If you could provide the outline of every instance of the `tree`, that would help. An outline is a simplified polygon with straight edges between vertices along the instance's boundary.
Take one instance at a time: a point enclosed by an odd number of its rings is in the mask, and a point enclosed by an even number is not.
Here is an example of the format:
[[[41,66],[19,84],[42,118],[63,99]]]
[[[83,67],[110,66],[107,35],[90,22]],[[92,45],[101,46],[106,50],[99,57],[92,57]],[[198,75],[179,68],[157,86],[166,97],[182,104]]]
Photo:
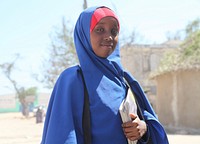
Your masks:
[[[187,63],[187,64],[191,65],[196,65],[196,64],[200,65],[200,19],[197,19],[188,24],[185,30],[186,34],[186,38],[183,44],[182,45],[181,53],[181,57],[185,64],[186,61]]]
[[[130,34],[128,34],[123,31],[121,31],[120,38],[120,47],[125,48],[125,47],[129,47],[133,45],[138,45],[136,44],[144,42],[144,37],[135,29],[131,31],[130,30]]]
[[[185,36],[186,36],[182,44],[181,44],[179,49],[177,49],[174,51],[166,54],[161,63],[157,72],[158,73],[162,73],[168,71],[173,71],[179,69],[188,69],[193,68],[200,67],[200,19],[196,19],[188,24],[185,29]]]
[[[69,20],[67,23],[63,17],[62,22],[62,27],[59,29],[55,27],[54,32],[50,34],[51,44],[49,48],[49,58],[43,61],[43,65],[42,70],[43,75],[39,78],[39,76],[37,75],[35,75],[36,79],[44,83],[44,86],[48,88],[52,88],[54,85],[57,79],[57,78],[62,71],[67,68],[78,63],[78,59],[76,53],[73,41],[72,32],[73,32],[72,28],[68,27],[70,26]]]
[[[73,28],[71,27],[70,26],[70,22],[65,20],[64,16],[62,20],[62,24],[61,28],[54,27],[54,31],[50,34],[51,44],[48,50],[49,50],[49,58],[44,59],[44,60],[42,63],[42,75],[34,74],[35,79],[39,81],[40,82],[44,83],[44,87],[49,88],[53,88],[54,85],[60,73],[65,69],[69,67],[78,63],[78,59],[76,54],[75,47],[73,41],[73,35],[72,37],[73,32]],[[87,7],[87,0],[84,0],[83,3],[83,9],[86,9]]]
[[[187,37],[190,37],[190,35],[198,31],[199,31],[200,27],[200,19],[198,18],[194,20],[187,25],[185,30]]]
[[[168,31],[166,34],[167,39],[168,41],[173,40],[182,40],[183,38],[182,32],[183,31],[179,30],[174,33]]]
[[[122,47],[125,46],[129,47],[130,46],[136,44],[136,40],[139,36],[139,34],[135,31],[137,30],[133,30],[130,35],[129,34],[126,38],[125,36],[122,32],[123,37],[120,38],[120,42],[122,43],[120,43]]]
[[[17,90],[19,91],[18,96],[18,98],[21,104],[22,108],[22,114],[27,117],[29,116],[29,104],[34,102],[35,98],[36,98],[37,88],[38,87],[31,87],[26,89],[23,87],[21,87]]]
[[[27,117],[29,116],[29,103],[34,101],[31,101],[35,98],[37,92],[37,88],[35,87],[26,88],[21,86],[18,86],[20,85],[16,82],[17,81],[13,79],[11,75],[12,75],[13,71],[14,71],[16,62],[19,57],[19,54],[17,54],[15,60],[11,62],[7,62],[2,64],[0,64],[0,68],[5,76],[11,83],[12,84],[14,89],[16,93],[16,97],[18,98],[20,103],[21,103],[22,109],[22,114]],[[28,99],[31,95],[33,98],[30,102],[30,100],[28,100]]]

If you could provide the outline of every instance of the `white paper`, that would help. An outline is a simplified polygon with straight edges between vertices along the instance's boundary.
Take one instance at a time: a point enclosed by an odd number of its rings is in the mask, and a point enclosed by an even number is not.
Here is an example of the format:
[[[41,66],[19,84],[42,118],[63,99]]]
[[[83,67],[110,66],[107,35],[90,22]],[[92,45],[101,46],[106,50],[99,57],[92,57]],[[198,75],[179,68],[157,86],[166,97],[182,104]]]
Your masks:
[[[135,100],[135,98],[133,94],[129,89],[126,97],[122,102],[120,106],[119,110],[123,123],[126,122],[131,121],[130,113],[131,115],[131,113],[136,114],[137,114],[137,106]],[[135,144],[137,143],[137,139],[136,141],[130,141],[128,138],[128,144]]]

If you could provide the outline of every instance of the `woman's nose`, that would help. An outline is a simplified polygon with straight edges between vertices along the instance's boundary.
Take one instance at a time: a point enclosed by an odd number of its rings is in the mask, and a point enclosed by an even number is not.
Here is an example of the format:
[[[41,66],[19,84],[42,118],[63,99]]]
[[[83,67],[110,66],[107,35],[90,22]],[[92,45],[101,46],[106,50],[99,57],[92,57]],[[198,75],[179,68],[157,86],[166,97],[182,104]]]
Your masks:
[[[112,36],[108,35],[104,38],[106,41],[110,41],[113,40]]]

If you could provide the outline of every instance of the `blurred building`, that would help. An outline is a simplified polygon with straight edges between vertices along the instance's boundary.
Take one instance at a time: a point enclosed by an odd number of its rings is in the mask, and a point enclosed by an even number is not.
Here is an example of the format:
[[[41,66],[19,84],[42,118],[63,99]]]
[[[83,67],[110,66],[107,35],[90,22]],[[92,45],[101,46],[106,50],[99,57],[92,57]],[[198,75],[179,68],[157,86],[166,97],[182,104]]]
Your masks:
[[[157,86],[157,97],[156,99],[157,113],[160,120],[164,125],[170,129],[174,129],[176,131],[183,130],[188,134],[192,133],[196,133],[200,134],[200,112],[199,114],[200,107],[200,103],[199,105],[200,99],[200,67],[192,67],[194,68],[186,69],[179,69],[175,71],[168,72],[155,76],[154,79],[156,80]]]
[[[20,108],[19,108],[20,106],[18,100],[16,100],[16,98],[15,94],[7,94],[3,95],[0,95],[0,113],[5,112],[18,112]]]
[[[0,113],[9,112],[20,112],[21,110],[21,105],[17,98],[15,94],[6,94],[4,95],[0,95]],[[26,101],[30,102],[29,103],[29,110],[32,111],[32,109],[36,106],[41,105],[47,107],[48,105],[48,104],[50,97],[50,93],[39,93],[35,96],[27,96]]]
[[[161,60],[166,52],[173,51],[173,50],[178,48],[181,43],[181,41],[176,40],[172,40],[161,44],[143,45],[131,45],[125,46],[121,49],[121,53],[122,63],[123,67],[129,71],[138,81],[147,93],[147,95],[153,107],[155,108],[155,104],[156,94],[157,89],[156,84],[154,80],[150,80],[149,76],[151,72],[155,71],[158,67],[160,63]]]

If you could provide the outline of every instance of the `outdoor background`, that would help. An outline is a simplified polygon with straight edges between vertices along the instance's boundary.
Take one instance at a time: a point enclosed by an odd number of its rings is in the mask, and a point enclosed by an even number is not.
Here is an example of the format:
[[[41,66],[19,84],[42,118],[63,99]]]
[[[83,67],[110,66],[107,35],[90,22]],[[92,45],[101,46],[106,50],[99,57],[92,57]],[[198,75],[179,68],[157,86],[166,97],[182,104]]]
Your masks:
[[[169,40],[183,40],[187,36],[184,32],[188,24],[200,18],[200,0],[163,0],[165,1],[155,0],[148,1],[146,0],[128,0],[124,1],[120,0],[74,0],[72,1],[64,0],[0,0],[0,16],[1,20],[0,27],[0,130],[0,144],[39,144],[42,136],[43,123],[36,123],[36,118],[32,112],[37,106],[42,104],[46,110],[55,79],[59,76],[60,70],[55,71],[50,68],[51,64],[56,62],[55,68],[59,68],[59,66],[63,69],[63,64],[67,67],[77,63],[76,59],[67,52],[74,53],[70,48],[73,44],[73,39],[69,39],[73,36],[73,31],[77,18],[84,8],[84,2],[87,2],[87,7],[99,5],[104,5],[109,7],[115,11],[119,17],[120,23],[120,45],[123,46],[127,44],[150,45],[158,45],[164,43]],[[200,137],[199,133],[189,133],[181,131],[168,133],[170,144],[200,144]],[[53,53],[54,48],[60,49],[61,54],[65,53],[68,57],[65,63]],[[26,102],[29,102],[28,109],[31,112],[27,115],[27,111],[22,108],[22,102],[26,106]],[[61,40],[69,38],[66,44]],[[55,77],[47,77],[52,74]],[[65,48],[70,51],[65,52]],[[200,83],[196,84],[199,88]],[[51,61],[55,59],[57,61]],[[14,108],[9,108],[14,106]]]

